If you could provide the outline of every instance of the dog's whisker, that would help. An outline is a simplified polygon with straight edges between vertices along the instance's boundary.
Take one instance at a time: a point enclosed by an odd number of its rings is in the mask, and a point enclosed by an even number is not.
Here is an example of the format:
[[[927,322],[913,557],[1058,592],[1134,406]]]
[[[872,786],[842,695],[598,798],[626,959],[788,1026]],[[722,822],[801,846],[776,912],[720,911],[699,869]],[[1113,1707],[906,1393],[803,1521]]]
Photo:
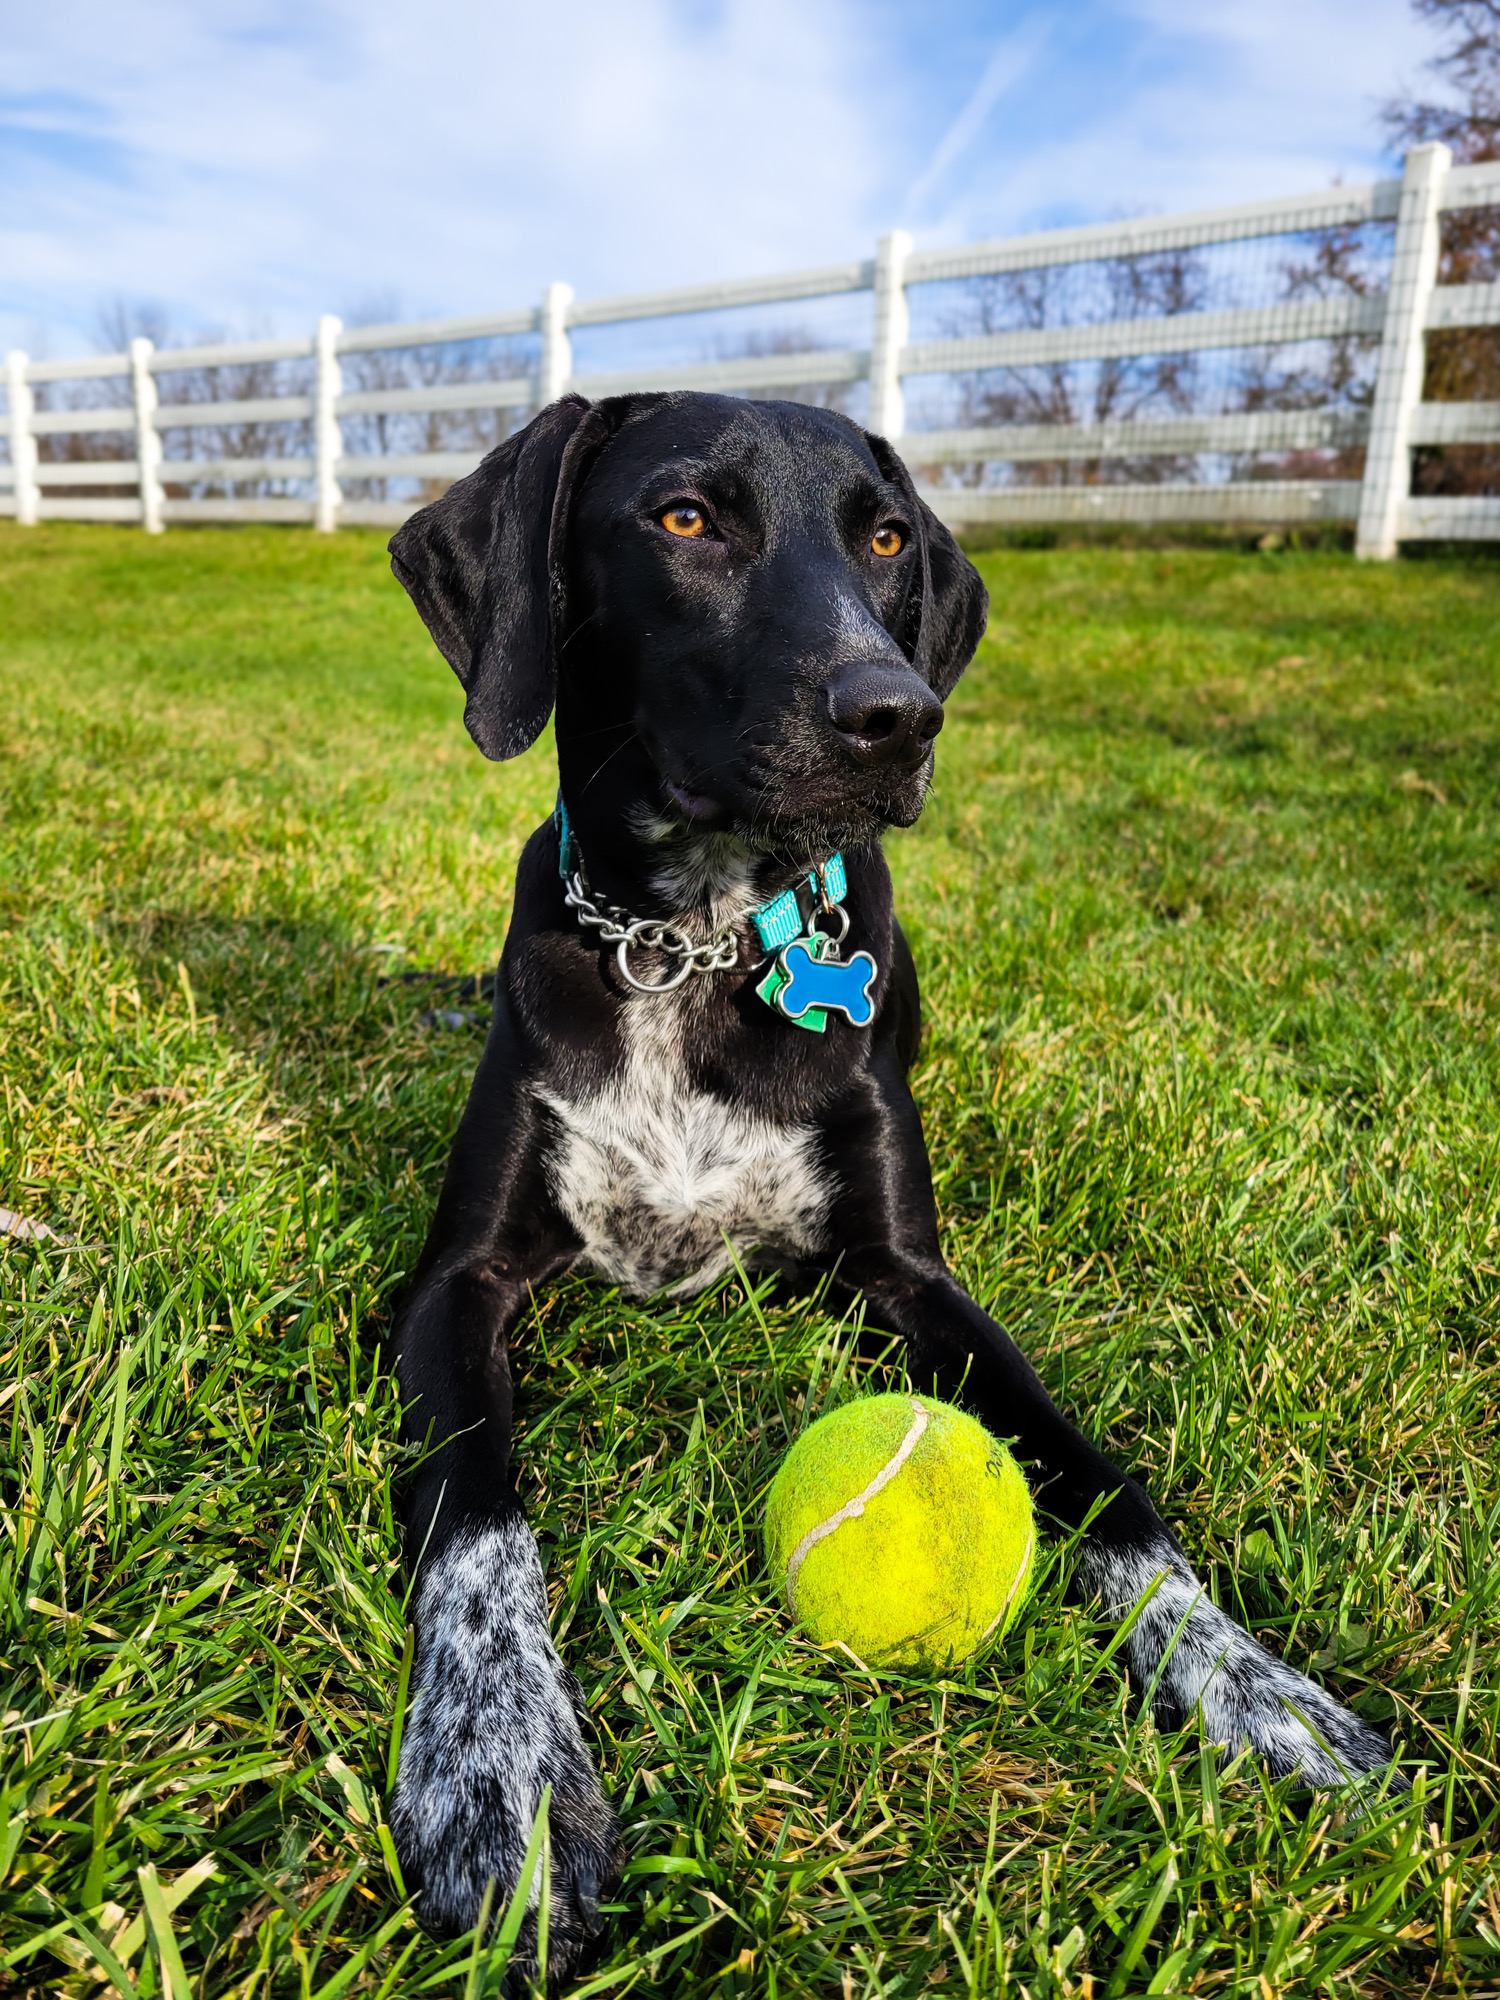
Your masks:
[[[558,661],[600,616],[598,609],[592,611],[575,625],[557,647]]]
[[[629,733],[590,774],[584,781],[583,789],[586,793],[600,777],[609,764],[635,741],[639,740],[638,731],[632,728]]]

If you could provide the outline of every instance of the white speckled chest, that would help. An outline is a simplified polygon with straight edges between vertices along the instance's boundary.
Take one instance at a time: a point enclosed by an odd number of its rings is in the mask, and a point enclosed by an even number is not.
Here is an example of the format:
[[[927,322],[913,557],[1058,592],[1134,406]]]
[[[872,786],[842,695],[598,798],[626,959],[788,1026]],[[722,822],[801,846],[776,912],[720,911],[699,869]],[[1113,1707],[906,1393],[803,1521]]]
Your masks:
[[[681,1052],[681,997],[633,1001],[622,1016],[627,1060],[607,1082],[589,1094],[564,1095],[552,1084],[535,1085],[537,1097],[555,1117],[558,1136],[546,1160],[549,1180],[560,1209],[584,1241],[580,1264],[638,1297],[667,1288],[684,1295],[703,1289],[731,1266],[725,1236],[741,1256],[758,1249],[797,1256],[821,1247],[830,1192],[817,1133],[811,1126],[775,1123],[689,1086]]]

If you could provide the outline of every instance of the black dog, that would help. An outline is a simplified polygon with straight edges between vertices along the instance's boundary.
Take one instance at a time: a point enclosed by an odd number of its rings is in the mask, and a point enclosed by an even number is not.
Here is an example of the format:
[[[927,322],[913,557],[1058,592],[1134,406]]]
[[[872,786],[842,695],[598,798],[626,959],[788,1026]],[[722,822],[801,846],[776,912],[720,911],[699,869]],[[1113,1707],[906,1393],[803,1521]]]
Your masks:
[[[621,1860],[616,1826],[581,1734],[579,1689],[552,1649],[540,1563],[512,1480],[509,1336],[534,1287],[579,1266],[640,1294],[701,1289],[728,1268],[725,1235],[749,1257],[866,1300],[871,1322],[903,1340],[911,1383],[961,1400],[1033,1467],[1050,1513],[1087,1530],[1079,1588],[1121,1619],[1150,1593],[1125,1648],[1131,1676],[1169,1727],[1198,1711],[1211,1738],[1321,1787],[1380,1770],[1391,1754],[1379,1736],[1212,1606],[1147,1495],[1061,1416],[1019,1348],[958,1286],[943,1262],[920,1123],[905,1080],[920,1028],[917,985],[879,844],[884,828],[914,822],[928,788],[943,705],[984,632],[986,591],[887,443],[827,411],[701,395],[641,395],[554,404],[392,539],[393,567],[467,691],[466,724],[486,756],[507,759],[532,744],[555,703],[562,814],[537,830],[524,850],[486,1045],[398,1338],[406,1439],[426,1446],[407,1509],[418,1646],[391,1825],[424,1921],[444,1931],[474,1924],[490,1877],[502,1895],[514,1884],[542,1788],[551,1785],[551,1974],[576,1963]],[[791,930],[802,978],[815,963],[823,1032],[814,1032],[772,950]]]

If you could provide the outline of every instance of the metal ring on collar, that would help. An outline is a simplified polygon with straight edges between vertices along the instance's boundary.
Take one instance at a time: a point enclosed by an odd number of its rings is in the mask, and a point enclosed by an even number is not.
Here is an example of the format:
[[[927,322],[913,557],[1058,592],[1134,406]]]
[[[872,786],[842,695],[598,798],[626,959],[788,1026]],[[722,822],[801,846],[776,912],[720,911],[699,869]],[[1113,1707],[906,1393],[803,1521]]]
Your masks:
[[[842,943],[848,933],[850,926],[850,919],[846,908],[841,904],[826,904],[823,908],[814,912],[809,922],[809,931],[817,927],[824,916],[837,916],[840,920],[840,927],[836,934],[824,933],[835,948]]]
[[[692,957],[683,958],[676,972],[662,982],[654,984],[640,980],[632,971],[627,960],[632,942],[626,938],[617,945],[616,958],[619,972],[628,985],[642,993],[662,993],[670,991],[681,985],[696,968]]]

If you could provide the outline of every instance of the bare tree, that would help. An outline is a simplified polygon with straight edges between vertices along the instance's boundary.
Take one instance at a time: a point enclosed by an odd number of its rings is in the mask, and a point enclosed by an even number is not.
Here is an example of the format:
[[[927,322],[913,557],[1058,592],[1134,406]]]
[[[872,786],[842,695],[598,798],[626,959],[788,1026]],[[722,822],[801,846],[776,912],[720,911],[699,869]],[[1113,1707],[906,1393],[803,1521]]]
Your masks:
[[[100,350],[107,353],[125,353],[135,338],[146,337],[159,347],[169,345],[172,338],[170,315],[162,305],[146,302],[131,302],[119,294],[99,303],[95,310],[95,337]]]
[[[1354,413],[1368,410],[1373,400],[1378,334],[1343,334],[1308,345],[1275,345],[1246,350],[1238,357],[1230,389],[1230,407],[1245,413],[1331,409]],[[1384,252],[1371,242],[1369,230],[1358,226],[1338,226],[1303,236],[1278,266],[1278,294],[1283,301],[1368,296],[1380,289],[1384,274]],[[1231,477],[1359,479],[1363,472],[1364,445],[1346,445],[1256,456],[1236,455],[1231,462]]]
[[[1164,317],[1203,310],[1209,289],[1205,262],[1192,251],[1172,250],[1101,259],[1089,265],[1052,266],[980,276],[968,282],[964,299],[945,319],[944,330],[950,337],[990,335],[1137,318]],[[1195,402],[1199,358],[1191,353],[1106,358],[1095,362],[1052,362],[967,373],[957,378],[957,418],[961,427],[1096,423],[1189,414]],[[1013,476],[1019,484],[1150,482],[1193,477],[1196,462],[1191,456],[1140,455],[1076,461],[1017,461]],[[983,462],[926,470],[971,486],[983,483]]]
[[[123,353],[137,336],[149,338],[157,350],[155,372],[161,404],[192,411],[192,423],[171,424],[163,433],[162,481],[169,498],[231,497],[242,498],[306,497],[306,476],[252,471],[236,478],[233,461],[307,460],[313,451],[310,421],[303,418],[213,419],[212,408],[310,394],[313,365],[305,360],[173,365],[173,348],[214,346],[235,337],[222,328],[206,328],[184,342],[163,309],[117,298],[100,303],[95,318],[95,342],[103,353]],[[345,387],[352,392],[524,377],[532,364],[524,342],[496,339],[349,354],[342,359]],[[341,419],[346,449],[355,455],[489,449],[524,410],[459,410],[418,413],[366,413]],[[118,495],[119,487],[89,487],[84,469],[89,463],[133,459],[136,447],[132,428],[43,434],[37,442],[44,463],[79,464],[80,478],[67,491]],[[115,376],[37,385],[37,407],[43,411],[129,409],[132,400],[129,377]],[[372,479],[346,482],[352,499],[397,497],[435,498],[449,481]],[[350,326],[394,320],[396,302],[381,299],[345,315]],[[209,474],[210,461],[227,467]]]
[[[1457,162],[1470,164],[1500,159],[1500,0],[1412,0],[1416,12],[1437,26],[1444,44],[1425,68],[1444,88],[1445,95],[1429,98],[1408,92],[1385,105],[1381,119],[1394,145],[1403,146],[1438,140],[1451,148]],[[1432,401],[1500,400],[1500,328],[1438,330],[1428,337],[1424,399]],[[1489,283],[1500,277],[1500,206],[1450,212],[1443,215],[1440,283]],[[1413,486],[1418,493],[1463,495],[1500,493],[1500,446],[1477,445],[1426,449],[1417,452]]]
[[[253,471],[238,479],[234,474],[193,472],[206,461],[301,459],[311,452],[311,423],[305,418],[246,419],[231,416],[218,423],[198,417],[200,406],[231,405],[311,393],[311,364],[304,361],[259,361],[172,366],[171,342],[158,349],[156,379],[162,405],[192,409],[192,422],[168,427],[163,433],[162,480],[169,497],[178,498],[219,496],[241,498],[290,497],[302,484],[294,475],[272,476]],[[192,346],[214,346],[231,338],[224,329],[207,329],[197,334]]]
[[[524,340],[497,338],[353,352],[341,357],[341,372],[346,392],[375,392],[472,382],[479,383],[516,379],[529,374],[533,359]],[[525,421],[529,409],[512,407],[495,409],[462,409],[409,413],[369,412],[340,419],[346,450],[356,456],[489,450],[504,440],[517,420]],[[348,497],[381,500],[396,497],[390,489],[398,482],[405,496],[433,500],[451,483],[447,479],[397,482],[374,477],[344,484]],[[350,328],[395,322],[400,302],[388,296],[366,301],[344,315]]]
[[[92,464],[117,463],[134,458],[136,448],[133,429],[41,433],[36,440],[39,461],[46,466],[78,464],[80,476],[61,489],[53,479],[48,481],[49,491],[74,497],[116,498],[129,488],[88,482],[86,467]],[[51,416],[66,411],[92,412],[130,408],[131,396],[129,377],[113,376],[39,384],[35,390],[36,409]],[[161,307],[133,306],[119,297],[98,307],[95,322],[95,343],[102,353],[117,353],[127,350],[132,339],[141,335],[154,339],[166,337],[167,317]]]
[[[722,336],[713,341],[708,350],[713,359],[727,361],[750,358],[809,355],[808,380],[801,384],[748,391],[751,400],[785,400],[848,413],[852,403],[852,384],[819,382],[816,362],[812,357],[832,344],[807,328],[788,327],[775,330],[752,329],[739,334]]]
[[[1390,100],[1382,109],[1381,120],[1396,148],[1435,141],[1448,145],[1461,163],[1475,163],[1500,159],[1500,0],[1411,0],[1416,14],[1436,24],[1448,44],[1424,66],[1453,94],[1438,102],[1406,94]]]

